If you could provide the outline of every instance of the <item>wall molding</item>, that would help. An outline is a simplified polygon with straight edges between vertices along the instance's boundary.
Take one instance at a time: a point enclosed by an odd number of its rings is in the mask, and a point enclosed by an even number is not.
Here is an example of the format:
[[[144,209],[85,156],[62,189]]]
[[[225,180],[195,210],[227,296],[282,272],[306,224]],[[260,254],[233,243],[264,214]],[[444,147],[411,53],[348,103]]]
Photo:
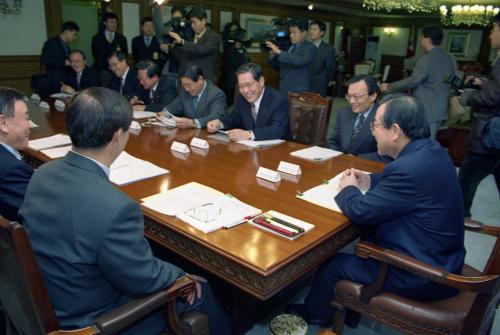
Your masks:
[[[29,95],[31,93],[30,82],[32,76],[42,72],[40,65],[40,55],[18,55],[12,56],[0,56],[0,86],[13,87]]]

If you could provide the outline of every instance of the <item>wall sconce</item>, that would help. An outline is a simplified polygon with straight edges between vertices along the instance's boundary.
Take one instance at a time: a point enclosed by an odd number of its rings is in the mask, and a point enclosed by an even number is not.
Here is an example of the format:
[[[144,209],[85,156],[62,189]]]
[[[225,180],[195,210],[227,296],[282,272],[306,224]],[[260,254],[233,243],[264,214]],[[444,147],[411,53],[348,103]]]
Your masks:
[[[384,33],[390,37],[392,37],[393,36],[395,32],[395,28],[384,28]]]

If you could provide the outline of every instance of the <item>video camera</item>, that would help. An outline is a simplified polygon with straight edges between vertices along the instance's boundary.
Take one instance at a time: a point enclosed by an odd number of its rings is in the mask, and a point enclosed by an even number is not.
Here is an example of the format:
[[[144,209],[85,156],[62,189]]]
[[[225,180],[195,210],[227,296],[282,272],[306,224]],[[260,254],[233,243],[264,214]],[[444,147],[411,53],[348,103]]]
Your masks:
[[[289,49],[291,45],[291,42],[289,38],[289,27],[291,23],[297,19],[291,18],[287,20],[278,17],[274,17],[271,21],[274,26],[272,30],[265,32],[264,37],[265,41],[259,44],[262,53],[268,53],[271,49],[264,42],[269,41],[278,46],[279,49],[285,51]]]
[[[454,88],[458,90],[459,89],[480,89],[480,87],[474,84],[472,80],[465,81],[465,80],[460,78],[453,73],[444,76],[443,81],[443,82],[450,85]]]
[[[225,47],[228,46],[234,46],[238,41],[241,45],[241,48],[245,49],[251,46],[251,41],[246,39],[246,30],[241,28],[237,28],[236,30],[224,31],[221,34],[222,39]]]
[[[168,28],[168,32],[174,32],[178,34],[183,39],[187,41],[193,41],[195,34],[191,26],[191,21],[187,19],[180,17],[175,17],[163,25]],[[174,39],[169,35],[165,33],[164,39],[165,37],[165,43],[173,43]]]

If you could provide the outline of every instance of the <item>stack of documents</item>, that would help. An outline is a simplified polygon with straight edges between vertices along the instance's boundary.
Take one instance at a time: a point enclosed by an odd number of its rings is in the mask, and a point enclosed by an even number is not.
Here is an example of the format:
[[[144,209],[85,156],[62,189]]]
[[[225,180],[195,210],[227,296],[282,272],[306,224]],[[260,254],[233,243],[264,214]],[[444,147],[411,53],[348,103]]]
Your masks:
[[[150,162],[142,160],[131,155],[124,151],[123,151],[113,163],[110,168],[110,181],[118,185],[125,185],[137,181],[169,173],[169,171],[158,166]]]
[[[57,134],[52,136],[29,141],[28,147],[34,150],[38,151],[44,149],[71,144],[71,140],[69,136],[61,134]]]
[[[248,221],[251,224],[259,228],[267,231],[282,237],[292,240],[304,234],[314,228],[314,225],[305,222],[278,212],[274,211],[269,211],[265,213]]]
[[[62,147],[59,147],[41,150],[41,152],[49,157],[49,158],[54,159],[58,158],[65,157],[67,153],[71,150],[71,146],[66,146]]]
[[[148,111],[133,111],[133,118],[136,119],[140,119],[156,117],[156,113]]]
[[[305,149],[300,150],[290,153],[293,156],[305,159],[316,161],[324,161],[342,154],[342,152],[337,151],[317,146],[313,146]]]
[[[166,215],[175,216],[196,228],[206,233],[214,231],[221,228],[229,228],[244,222],[250,217],[260,214],[261,210],[248,205],[229,195],[195,182],[191,182],[165,192],[142,199],[144,206]]]
[[[284,142],[284,140],[280,139],[276,140],[265,140],[261,141],[247,140],[238,141],[237,143],[243,144],[252,148],[263,148],[271,146],[277,145]]]

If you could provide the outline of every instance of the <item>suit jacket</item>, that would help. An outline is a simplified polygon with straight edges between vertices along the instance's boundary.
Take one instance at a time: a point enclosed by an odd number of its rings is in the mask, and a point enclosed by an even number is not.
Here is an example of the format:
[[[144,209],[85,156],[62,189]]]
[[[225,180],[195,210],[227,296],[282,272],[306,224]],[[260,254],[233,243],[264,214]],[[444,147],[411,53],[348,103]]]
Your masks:
[[[215,80],[215,66],[221,42],[221,38],[219,34],[216,33],[208,27],[206,31],[200,39],[195,43],[192,41],[184,41],[183,45],[172,48],[172,52],[180,64],[179,68],[183,68],[187,63],[192,62],[196,64],[202,69],[205,79],[211,80]]]
[[[464,245],[463,200],[455,169],[447,152],[435,141],[426,138],[411,141],[402,151],[396,159],[385,167],[382,173],[370,175],[372,188],[364,195],[354,185],[344,188],[335,199],[343,213],[356,225],[374,228],[374,232],[367,239],[381,246],[409,255],[429,264],[445,269],[451,273],[461,274],[465,253]],[[430,280],[422,278],[400,269],[390,267],[386,289],[397,292],[406,291],[430,284]],[[358,271],[367,271],[363,268]]]
[[[54,37],[49,39],[44,43],[40,60],[41,64],[45,66],[45,71],[47,76],[51,81],[55,88],[60,86],[60,81],[63,80],[65,73],[68,68],[65,64],[65,62],[68,58],[70,49],[68,45],[64,42],[63,42],[59,36]]]
[[[323,42],[322,41],[317,49],[317,52],[314,60],[310,68],[310,91],[326,96],[327,94],[328,83],[332,80],[334,80],[334,74],[336,63],[335,49],[329,45]]]
[[[65,76],[64,83],[70,86],[77,91],[79,91],[91,87],[96,87],[101,86],[100,76],[92,69],[86,66],[82,73],[80,80],[80,85],[78,85],[77,80],[77,73],[71,68],[67,71]]]
[[[184,90],[180,90],[179,94],[170,104],[166,106],[167,110],[171,113],[178,116],[184,116],[191,119],[196,119],[200,122],[200,127],[204,128],[208,122],[215,119],[219,119],[225,115],[227,111],[227,106],[225,93],[209,80],[206,80],[207,85],[197,105],[196,110],[194,106],[194,97]]]
[[[420,100],[424,107],[427,117],[430,122],[435,122],[447,119],[448,115],[448,105],[450,85],[444,83],[443,78],[447,75],[454,74],[454,62],[451,56],[440,47],[435,47],[420,58],[415,66],[411,76],[399,81],[389,84],[389,92],[412,90],[413,96]]]
[[[140,61],[146,60],[150,60],[158,63],[161,52],[159,41],[156,36],[152,36],[152,38],[149,46],[147,47],[144,41],[144,35],[140,35],[132,38],[132,54],[136,65]]]
[[[316,55],[317,49],[310,41],[304,41],[297,45],[294,45],[293,51],[284,51],[279,55],[275,55],[269,59],[269,64],[280,72],[280,91],[286,94],[290,92],[305,92],[310,90],[309,81],[310,73],[310,69]]]
[[[29,236],[41,271],[59,321],[63,329],[88,326],[95,317],[118,306],[131,297],[137,297],[158,291],[168,286],[183,274],[182,270],[153,256],[149,245],[144,236],[144,226],[142,214],[138,204],[110,183],[104,171],[94,161],[70,151],[64,159],[52,161],[44,165],[36,171],[28,188],[20,214]]]
[[[175,84],[173,86],[171,81],[165,76],[160,76],[158,84],[152,98],[150,96],[150,90],[142,89],[141,95],[140,97],[145,104],[146,105],[145,110],[155,112],[160,112],[163,108],[174,100],[177,95],[177,90]]]
[[[141,93],[142,90],[139,81],[138,81],[136,72],[129,66],[129,70],[126,76],[124,84],[121,93],[125,98],[129,99],[134,96],[142,96]],[[108,85],[108,88],[112,89],[120,93],[121,79],[114,75]]]
[[[23,201],[27,186],[33,173],[33,169],[23,161],[18,159],[2,145],[0,143],[0,215],[10,220],[18,220],[18,211]]]
[[[102,30],[96,34],[92,38],[92,52],[94,59],[94,67],[96,71],[108,70],[108,63],[107,59],[113,52],[118,51],[122,51],[126,56],[128,53],[128,49],[126,37],[117,32],[114,33],[114,38],[112,42],[113,43],[109,43],[105,35],[105,30]]]
[[[234,111],[226,116],[220,119],[224,125],[224,129],[233,129],[237,128],[247,130],[252,130],[256,140],[261,140],[282,139],[291,140],[292,136],[289,124],[288,103],[287,96],[266,85],[259,108],[256,121],[254,122],[251,112],[251,105],[242,95],[238,95]]]

